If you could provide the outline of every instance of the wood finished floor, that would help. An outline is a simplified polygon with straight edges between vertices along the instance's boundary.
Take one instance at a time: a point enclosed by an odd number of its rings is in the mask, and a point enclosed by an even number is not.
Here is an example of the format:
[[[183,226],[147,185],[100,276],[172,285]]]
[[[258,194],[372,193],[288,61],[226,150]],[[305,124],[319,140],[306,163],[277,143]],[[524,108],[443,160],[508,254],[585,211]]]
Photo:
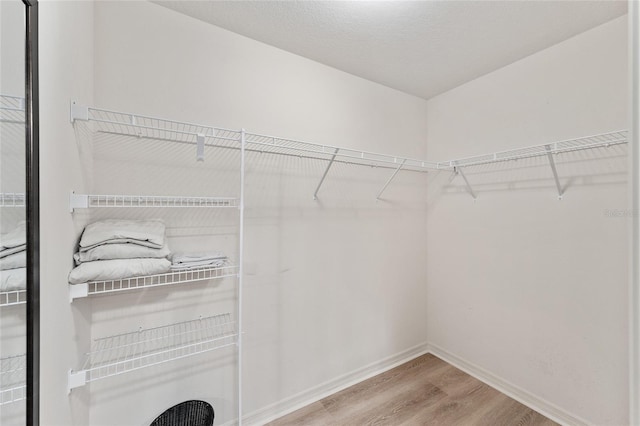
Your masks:
[[[269,426],[300,425],[308,426],[323,425],[430,425],[535,426],[550,426],[556,423],[432,355],[426,354],[400,366],[350,387],[272,422]]]

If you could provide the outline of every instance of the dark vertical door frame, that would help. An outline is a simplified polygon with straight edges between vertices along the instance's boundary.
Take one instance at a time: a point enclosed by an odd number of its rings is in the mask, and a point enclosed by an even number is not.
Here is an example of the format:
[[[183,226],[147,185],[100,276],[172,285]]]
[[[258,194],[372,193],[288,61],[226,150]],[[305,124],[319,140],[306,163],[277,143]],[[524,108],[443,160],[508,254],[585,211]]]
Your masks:
[[[23,0],[26,10],[25,83],[25,119],[26,141],[26,204],[27,238],[27,344],[26,352],[27,364],[26,425],[31,426],[39,426],[39,386],[40,346],[40,245],[39,236],[40,232],[39,219],[39,100],[38,67],[38,0]]]

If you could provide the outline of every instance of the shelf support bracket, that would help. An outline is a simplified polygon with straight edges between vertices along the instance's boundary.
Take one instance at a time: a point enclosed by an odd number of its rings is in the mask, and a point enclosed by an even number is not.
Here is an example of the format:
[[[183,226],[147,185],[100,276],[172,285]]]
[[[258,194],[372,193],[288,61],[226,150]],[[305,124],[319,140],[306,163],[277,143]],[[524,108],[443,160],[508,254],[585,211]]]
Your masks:
[[[313,198],[315,200],[317,200],[317,195],[335,159],[338,153],[339,149],[340,148],[336,148],[329,163],[326,168],[318,185],[314,193]]]
[[[197,134],[196,139],[197,144],[196,161],[201,162],[203,162],[205,158],[204,154],[205,134]]]
[[[71,284],[69,285],[69,289],[70,303],[74,301],[74,299],[79,298],[83,298],[88,296],[88,283],[82,283],[80,284]]]
[[[402,168],[406,162],[408,160],[404,159],[399,166],[398,166],[390,177],[382,188],[377,195],[376,200],[380,200],[380,198],[383,193],[391,182]]]
[[[468,191],[474,200],[474,202],[477,198],[477,196],[470,184],[467,178],[460,167],[455,167],[454,169],[456,174],[459,174],[463,179],[466,185]]]
[[[70,122],[73,124],[76,120],[89,121],[89,110],[88,106],[79,105],[73,100],[70,105]]]
[[[76,194],[72,191],[70,194],[70,212],[73,213],[75,208],[88,208],[89,204],[89,197],[88,195],[80,194]]]
[[[561,186],[560,183],[556,168],[555,161],[552,154],[550,145],[545,145],[545,150],[547,151],[547,155],[553,174],[558,194],[558,199],[562,201],[563,195],[563,191]]]
[[[68,375],[68,393],[70,394],[72,389],[86,385],[86,371],[82,370],[83,371],[74,372],[73,370],[69,370]]]

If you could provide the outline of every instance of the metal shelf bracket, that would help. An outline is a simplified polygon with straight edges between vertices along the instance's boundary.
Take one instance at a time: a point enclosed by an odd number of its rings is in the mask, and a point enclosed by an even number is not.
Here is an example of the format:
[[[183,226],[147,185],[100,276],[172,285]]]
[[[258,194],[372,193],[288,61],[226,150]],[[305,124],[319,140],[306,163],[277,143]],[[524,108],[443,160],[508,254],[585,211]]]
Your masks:
[[[460,175],[463,179],[466,185],[468,191],[472,197],[474,201],[477,199],[477,196],[464,173],[463,174],[462,168],[456,166],[455,168],[454,166],[455,173]]]
[[[339,149],[340,148],[336,148],[329,163],[326,168],[318,185],[314,193],[313,198],[315,200],[317,200],[317,195],[335,159],[338,153]]]
[[[377,195],[376,200],[380,200],[380,198],[383,193],[391,182],[402,168],[406,162],[406,159],[404,159],[399,166],[398,166],[390,177],[382,188]]]
[[[86,382],[86,373],[84,370],[76,372],[69,370],[68,375],[68,393],[69,395],[74,388],[85,386]]]
[[[554,158],[553,159],[552,149],[550,145],[545,145],[545,150],[547,151],[547,155],[551,169],[553,173],[554,178],[559,200],[562,200],[563,196],[563,190],[560,184],[558,176]]]
[[[79,105],[74,101],[71,101],[70,108],[70,122],[73,123],[77,120],[88,121],[89,119],[89,106]]]
[[[73,213],[75,208],[88,208],[89,204],[89,197],[88,195],[80,194],[76,194],[72,191],[70,194],[70,212]]]

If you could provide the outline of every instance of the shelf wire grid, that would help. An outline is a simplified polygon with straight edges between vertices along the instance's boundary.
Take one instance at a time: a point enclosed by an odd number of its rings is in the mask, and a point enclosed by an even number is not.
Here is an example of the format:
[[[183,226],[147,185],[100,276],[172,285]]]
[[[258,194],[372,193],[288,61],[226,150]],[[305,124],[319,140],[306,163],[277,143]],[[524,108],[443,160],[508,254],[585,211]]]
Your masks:
[[[98,295],[146,288],[180,284],[215,279],[221,279],[227,277],[237,277],[239,267],[228,262],[224,265],[219,267],[209,268],[198,268],[196,269],[144,276],[128,278],[117,280],[96,281],[88,282],[88,288],[87,295]],[[73,286],[77,284],[69,284]]]
[[[199,137],[204,137],[204,146],[240,150],[242,131],[201,125],[113,111],[88,107],[88,119],[95,123],[97,132],[125,135],[197,145]],[[252,133],[245,133],[246,152],[251,152],[293,156],[311,159],[331,160],[335,153],[334,161],[350,164],[387,168],[395,168],[401,165],[403,169],[424,172],[441,167],[449,168],[449,166],[426,161],[350,149]]]
[[[26,398],[26,355],[19,355],[0,359],[0,405],[3,405],[23,400]]]
[[[16,290],[12,291],[0,292],[0,306],[10,306],[14,305],[25,304],[27,298],[26,296],[28,291],[24,290]]]
[[[0,207],[24,207],[26,202],[25,195],[24,193],[0,193]]]
[[[91,352],[87,353],[83,369],[86,376],[86,382],[91,382],[129,372],[233,345],[236,341],[237,335],[235,323],[229,313],[144,330],[97,339],[94,341]]]
[[[627,130],[619,130],[590,136],[572,139],[510,150],[476,156],[468,157],[441,163],[443,167],[445,164],[454,167],[466,167],[522,159],[553,154],[559,154],[582,150],[608,147],[627,143]]]
[[[20,97],[4,95],[0,95],[0,122],[6,123],[25,124],[25,102],[24,98]]]
[[[88,199],[87,207],[92,208],[111,208],[134,207],[150,207],[173,208],[213,208],[238,207],[238,202],[237,198],[227,197],[194,197],[172,196],[120,195],[87,195]]]

